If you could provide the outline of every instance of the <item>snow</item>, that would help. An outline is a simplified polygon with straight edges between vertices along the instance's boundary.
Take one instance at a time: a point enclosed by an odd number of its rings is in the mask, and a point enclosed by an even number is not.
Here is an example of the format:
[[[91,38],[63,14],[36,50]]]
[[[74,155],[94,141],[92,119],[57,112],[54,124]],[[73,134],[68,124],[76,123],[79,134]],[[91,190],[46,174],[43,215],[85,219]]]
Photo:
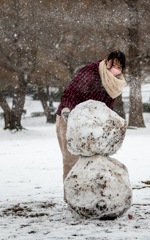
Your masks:
[[[136,239],[143,240],[150,240],[150,186],[142,182],[150,181],[150,152],[149,148],[150,138],[150,114],[144,114],[146,128],[128,129],[122,146],[119,150],[113,157],[125,164],[128,169],[130,179],[133,189],[133,200],[132,207],[121,217],[113,221],[85,220],[78,219],[75,215],[71,213],[67,205],[63,200],[62,164],[61,155],[58,144],[55,131],[55,124],[46,124],[46,117],[37,117],[31,118],[29,113],[34,112],[42,111],[41,106],[38,101],[26,101],[27,115],[21,120],[25,129],[16,133],[3,130],[3,119],[0,119],[0,174],[1,178],[0,187],[0,240],[11,240],[15,239],[20,240],[49,240],[69,239],[86,240],[104,239],[125,240],[132,240]]]

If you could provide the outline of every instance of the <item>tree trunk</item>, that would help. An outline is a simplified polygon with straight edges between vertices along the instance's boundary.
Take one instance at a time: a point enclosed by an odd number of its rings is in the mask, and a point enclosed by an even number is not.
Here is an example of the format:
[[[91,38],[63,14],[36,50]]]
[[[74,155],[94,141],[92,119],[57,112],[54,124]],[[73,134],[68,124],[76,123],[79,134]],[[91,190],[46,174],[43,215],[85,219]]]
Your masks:
[[[129,120],[128,125],[131,126],[141,127],[145,127],[143,116],[142,95],[141,97],[141,84],[138,76],[136,77],[131,77],[130,90],[130,103],[129,116]]]
[[[54,123],[56,119],[54,118],[56,118],[54,114],[51,114],[51,107],[48,106],[47,101],[47,96],[45,92],[43,87],[38,87],[38,92],[39,98],[42,104],[47,120],[47,123]]]
[[[8,129],[10,130],[15,129],[15,121],[16,123],[13,110],[11,110],[4,96],[0,96],[0,105],[2,108],[4,112],[4,128],[5,130]]]
[[[3,110],[4,114],[4,122],[5,124],[4,129],[8,129],[10,126],[11,112],[11,110],[7,102],[5,97],[0,94],[0,105]]]
[[[113,110],[121,117],[125,119],[126,118],[124,108],[124,104],[122,100],[122,95],[121,95],[117,97],[115,101],[114,108]]]
[[[138,0],[133,0],[131,1],[129,0],[124,1],[126,2],[130,11],[130,20],[129,18],[130,24],[128,29],[129,53],[129,66],[130,86],[130,101],[129,118],[128,125],[130,126],[141,127],[145,127],[143,116],[142,100],[141,87],[141,80],[140,82],[141,74],[140,63],[139,42],[139,37],[138,20],[139,22],[138,13]]]
[[[145,127],[143,115],[142,95],[141,90],[141,83],[140,76],[141,78],[140,62],[139,64],[140,59],[138,47],[138,30],[133,28],[129,28],[128,30],[130,39],[131,41],[129,48],[129,53],[131,60],[129,65],[130,85],[130,99],[129,118],[128,125],[130,126],[141,127]],[[135,44],[134,42],[135,40]]]
[[[15,103],[12,109],[12,115],[11,124],[13,128],[12,129],[20,130],[22,129],[21,120],[22,115],[25,102],[26,91],[26,87],[27,85],[25,81],[24,80],[24,76],[22,75],[20,75],[19,84],[17,88],[16,89],[15,96],[16,94],[15,99]]]
[[[15,101],[13,105],[12,110],[9,106],[5,98],[6,97],[0,96],[0,104],[4,112],[4,117],[5,125],[4,129],[15,130],[20,130],[22,129],[21,120],[23,110],[25,101],[26,88],[26,84],[22,78],[20,75],[21,78],[19,82],[19,86],[16,88],[15,97]]]

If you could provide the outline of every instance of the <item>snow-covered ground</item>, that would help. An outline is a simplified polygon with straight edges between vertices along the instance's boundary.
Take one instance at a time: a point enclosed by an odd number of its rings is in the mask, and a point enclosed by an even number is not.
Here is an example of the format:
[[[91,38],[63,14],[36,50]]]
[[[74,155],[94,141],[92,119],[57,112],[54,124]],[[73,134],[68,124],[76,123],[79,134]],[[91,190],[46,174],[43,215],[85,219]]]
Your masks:
[[[0,119],[0,175],[1,179],[0,184],[0,240],[11,240],[15,239],[20,240],[49,240],[47,239],[56,240],[62,239],[79,240],[132,240],[136,239],[145,240],[150,240],[150,186],[144,182],[150,181],[150,114],[144,114],[146,128],[132,129],[127,129],[126,137],[121,148],[113,157],[125,164],[128,169],[133,189],[133,202],[131,208],[121,217],[113,221],[86,220],[75,218],[68,208],[67,204],[63,200],[62,165],[61,155],[57,141],[55,130],[55,124],[46,124],[46,117],[41,117],[31,118],[29,113],[34,112],[42,111],[42,107],[38,101],[32,101],[28,98],[26,102],[25,109],[27,109],[27,115],[23,118],[22,123],[26,129],[15,133],[3,130],[3,119]]]

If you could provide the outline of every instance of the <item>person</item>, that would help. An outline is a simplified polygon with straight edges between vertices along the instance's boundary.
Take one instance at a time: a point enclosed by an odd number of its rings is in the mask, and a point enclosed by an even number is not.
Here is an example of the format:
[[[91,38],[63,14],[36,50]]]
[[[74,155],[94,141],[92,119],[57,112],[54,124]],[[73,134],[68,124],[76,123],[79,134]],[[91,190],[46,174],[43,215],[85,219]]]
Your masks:
[[[73,109],[79,104],[90,99],[99,101],[103,102],[111,109],[113,109],[115,98],[121,94],[124,86],[127,84],[123,75],[123,72],[125,68],[126,59],[124,53],[118,50],[112,52],[104,59],[87,65],[81,68],[70,83],[65,89],[63,94],[61,98],[61,101],[57,110],[56,115],[56,128],[57,136],[63,158],[63,180],[64,180],[74,164],[78,161],[79,157],[72,154],[67,150],[66,134],[67,124],[67,119],[70,112]]]

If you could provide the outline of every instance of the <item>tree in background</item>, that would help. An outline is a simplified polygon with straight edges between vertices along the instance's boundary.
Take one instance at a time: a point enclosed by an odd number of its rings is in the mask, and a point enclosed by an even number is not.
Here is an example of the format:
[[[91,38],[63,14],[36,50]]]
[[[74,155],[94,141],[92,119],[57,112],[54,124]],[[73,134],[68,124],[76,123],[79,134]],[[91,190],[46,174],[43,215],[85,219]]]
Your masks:
[[[15,113],[13,119],[17,118],[12,125],[14,128],[18,125],[18,129],[22,129],[21,122],[21,116],[24,104],[26,91],[28,84],[35,86],[39,89],[39,94],[48,122],[50,110],[49,103],[44,95],[44,90],[47,86],[60,88],[62,90],[69,82],[73,77],[77,69],[90,62],[102,59],[111,51],[118,49],[124,52],[129,60],[128,67],[132,61],[131,50],[129,52],[129,45],[136,43],[134,39],[129,38],[130,19],[133,9],[125,1],[97,0],[92,1],[88,0],[75,1],[43,0],[32,1],[30,0],[2,0],[0,11],[1,24],[0,33],[0,45],[1,49],[0,54],[0,67],[16,75],[17,83],[10,82],[14,89],[14,93],[16,98],[14,102],[14,108],[9,112]],[[139,29],[139,53],[144,54],[148,52],[145,38],[143,37],[142,26]],[[149,16],[146,10],[149,3],[145,0],[139,4],[137,9],[143,11],[144,16]],[[145,25],[144,33],[149,36],[147,20]],[[1,98],[0,102],[4,101],[5,96],[1,94]],[[132,84],[132,88],[138,88],[141,92],[140,88]],[[143,67],[142,71],[147,71],[149,70]],[[127,67],[127,73],[131,70]],[[141,115],[141,112],[135,113]],[[139,23],[140,27],[143,24]]]
[[[0,44],[1,54],[0,63],[0,67],[7,72],[15,73],[17,80],[15,83],[10,80],[10,84],[14,90],[14,93],[12,103],[12,107],[10,107],[1,88],[0,99],[0,105],[4,111],[5,129],[15,129],[17,130],[22,129],[21,120],[25,101],[26,91],[28,84],[38,85],[39,92],[39,96],[47,118],[47,122],[51,122],[54,117],[51,113],[52,108],[46,100],[44,96],[45,95],[43,90],[50,82],[52,86],[58,86],[62,87],[62,82],[60,85],[62,78],[66,79],[66,75],[68,75],[68,70],[66,66],[56,59],[53,53],[55,47],[53,44],[52,29],[46,25],[48,25],[48,20],[49,12],[46,7],[40,16],[39,15],[42,7],[40,1],[37,3],[32,1],[13,0],[9,1],[4,1],[4,2],[0,9],[2,22]],[[2,74],[1,76],[1,82],[4,81]],[[5,90],[8,88],[5,85]],[[46,14],[43,12],[46,11]],[[55,35],[54,31],[53,35]]]
[[[32,9],[28,8],[26,3],[22,2],[18,0],[13,0],[15,1],[4,2],[0,9],[1,19],[2,26],[0,30],[1,31],[0,48],[0,67],[17,74],[17,84],[13,85],[15,90],[14,92],[12,108],[11,109],[3,95],[0,102],[1,106],[4,111],[5,123],[5,129],[15,129],[17,130],[22,129],[21,118],[24,106],[27,85],[35,68],[36,62],[36,55],[37,51],[36,46],[36,36],[33,24],[31,26],[31,22],[34,23],[34,18],[33,14]]]
[[[129,51],[129,64],[128,71],[130,78],[130,102],[129,117],[129,121],[128,125],[131,126],[141,127],[145,127],[143,116],[142,98],[141,89],[141,82],[142,84],[141,77],[141,68],[140,63],[142,58],[142,54],[140,53],[139,38],[140,38],[139,33],[140,35],[139,28],[139,17],[138,2],[140,1],[136,0],[130,1],[131,0],[126,0],[127,5],[129,9],[129,22],[128,31]]]

